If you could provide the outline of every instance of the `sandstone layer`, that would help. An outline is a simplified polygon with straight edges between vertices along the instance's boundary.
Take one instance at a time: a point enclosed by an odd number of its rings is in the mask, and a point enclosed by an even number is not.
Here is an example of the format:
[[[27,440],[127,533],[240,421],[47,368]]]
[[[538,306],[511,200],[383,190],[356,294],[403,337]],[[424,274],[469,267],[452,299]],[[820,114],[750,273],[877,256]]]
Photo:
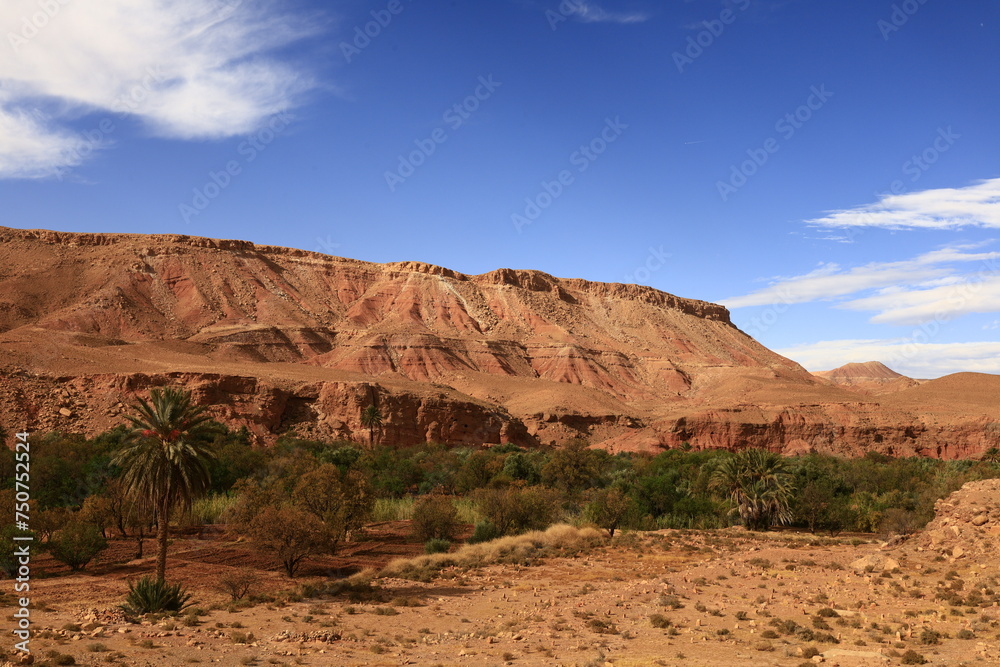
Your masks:
[[[824,451],[855,455],[874,450],[897,455],[972,456],[999,443],[1000,377],[966,373],[880,396],[863,395],[814,376],[797,364],[767,349],[734,326],[723,306],[674,296],[648,287],[556,278],[537,271],[503,269],[473,276],[418,262],[378,264],[244,242],[161,235],[80,234],[0,228],[0,421],[9,428],[81,430],[90,434],[116,424],[128,403],[154,385],[184,384],[224,422],[248,425],[262,443],[287,430],[317,437],[367,438],[359,419],[361,408],[375,401],[387,418],[380,438],[399,445],[419,442],[553,444],[581,435],[608,449],[654,449],[690,443],[693,447],[763,447],[786,452]],[[976,385],[978,400],[964,401],[965,387]]]

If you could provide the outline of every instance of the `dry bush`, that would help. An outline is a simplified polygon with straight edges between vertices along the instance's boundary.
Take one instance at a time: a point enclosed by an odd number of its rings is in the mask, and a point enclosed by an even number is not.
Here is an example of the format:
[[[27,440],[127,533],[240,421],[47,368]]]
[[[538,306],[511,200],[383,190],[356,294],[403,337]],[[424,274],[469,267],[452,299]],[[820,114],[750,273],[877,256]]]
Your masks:
[[[595,547],[606,542],[605,533],[593,528],[577,528],[563,523],[549,527],[546,531],[535,531],[521,535],[502,538],[485,543],[466,545],[452,553],[427,555],[409,559],[398,559],[391,562],[379,573],[379,577],[391,577],[427,581],[437,572],[448,567],[474,568],[503,563],[522,563],[537,558],[556,555],[564,555]]]
[[[220,577],[217,584],[217,588],[231,597],[232,601],[237,601],[246,596],[249,592],[260,580],[259,574],[251,568],[244,567],[228,571]]]

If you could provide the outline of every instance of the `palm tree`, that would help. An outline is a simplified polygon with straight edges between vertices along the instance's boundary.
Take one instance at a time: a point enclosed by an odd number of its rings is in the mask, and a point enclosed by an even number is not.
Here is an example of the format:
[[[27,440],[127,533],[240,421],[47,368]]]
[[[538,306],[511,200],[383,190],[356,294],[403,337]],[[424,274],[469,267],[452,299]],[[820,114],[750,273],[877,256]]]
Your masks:
[[[383,420],[383,415],[373,402],[363,410],[361,416],[361,424],[369,429],[370,442],[373,446],[375,442],[375,430],[381,427]]]
[[[747,449],[725,459],[714,472],[711,479],[712,487],[724,493],[734,504],[733,512],[737,514],[750,530],[768,529],[773,523],[788,523],[792,517],[790,506],[793,494],[793,479],[783,459],[774,453],[760,449]]]
[[[170,516],[174,509],[189,509],[193,500],[207,489],[210,483],[209,461],[215,457],[211,447],[211,439],[219,430],[219,426],[209,420],[204,407],[191,405],[191,392],[174,388],[152,389],[149,401],[142,399],[132,406],[133,414],[126,416],[132,427],[122,448],[112,461],[122,468],[122,482],[130,497],[143,508],[156,514],[157,546],[156,576],[160,582],[165,578],[167,548]]]
[[[996,447],[990,447],[983,453],[980,460],[986,463],[1000,463],[1000,450]]]

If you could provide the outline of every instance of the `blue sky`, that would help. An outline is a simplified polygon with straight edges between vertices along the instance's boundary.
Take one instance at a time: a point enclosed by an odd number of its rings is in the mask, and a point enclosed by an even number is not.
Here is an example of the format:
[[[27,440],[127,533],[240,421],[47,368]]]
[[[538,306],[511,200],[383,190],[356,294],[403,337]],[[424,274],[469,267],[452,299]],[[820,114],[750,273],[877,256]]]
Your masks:
[[[675,0],[390,0],[329,2],[232,0],[5,0],[0,16],[0,225],[78,231],[180,233],[297,247],[372,261],[421,260],[474,274],[502,267],[539,269],[561,277],[647,284],[678,295],[728,304],[738,325],[767,345],[816,370],[875,358],[918,378],[965,370],[1000,373],[1000,60],[1000,1]]]

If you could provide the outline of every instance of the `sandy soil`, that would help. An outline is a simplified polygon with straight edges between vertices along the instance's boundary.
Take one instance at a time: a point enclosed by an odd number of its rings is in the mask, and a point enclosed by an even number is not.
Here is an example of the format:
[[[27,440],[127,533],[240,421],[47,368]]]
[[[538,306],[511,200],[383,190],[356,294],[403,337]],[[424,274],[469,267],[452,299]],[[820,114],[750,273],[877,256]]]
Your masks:
[[[606,545],[573,558],[553,558],[526,565],[498,565],[467,571],[447,570],[427,583],[390,579],[376,579],[374,590],[352,590],[333,597],[301,599],[293,594],[299,586],[419,553],[421,546],[407,539],[405,523],[373,525],[363,543],[348,546],[337,558],[311,560],[296,581],[289,580],[273,563],[216,533],[180,537],[172,546],[169,577],[189,585],[204,613],[193,626],[183,618],[127,623],[116,610],[130,579],[152,569],[151,561],[108,562],[130,557],[134,545],[120,543],[85,574],[71,574],[44,557],[38,559],[33,593],[36,605],[33,647],[37,665],[53,651],[74,657],[76,664],[165,665],[199,664],[414,665],[714,665],[764,664],[897,665],[908,649],[917,652],[933,665],[1000,664],[999,612],[989,595],[981,607],[952,606],[934,594],[960,580],[964,592],[995,585],[998,565],[892,546],[888,551],[867,537],[828,538],[791,533],[750,534],[743,531],[670,531],[621,535]],[[257,567],[263,580],[252,592],[272,596],[275,600],[236,608],[212,585],[228,567]]]

